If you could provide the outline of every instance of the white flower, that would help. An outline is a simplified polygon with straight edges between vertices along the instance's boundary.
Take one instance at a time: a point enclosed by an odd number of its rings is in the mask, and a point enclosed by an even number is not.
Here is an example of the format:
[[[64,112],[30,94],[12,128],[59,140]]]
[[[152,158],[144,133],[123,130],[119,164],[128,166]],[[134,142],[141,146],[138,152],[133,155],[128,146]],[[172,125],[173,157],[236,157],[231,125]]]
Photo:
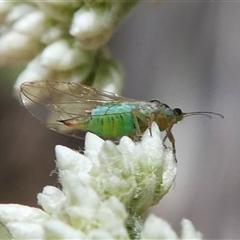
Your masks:
[[[89,4],[85,4],[84,6],[74,13],[74,15],[70,30],[70,34],[77,38],[80,42],[81,46],[86,49],[97,49],[104,45],[108,40],[111,36],[116,26],[121,18],[136,4],[137,0],[131,1],[106,1],[101,4],[90,2]]]
[[[152,137],[148,129],[144,134],[141,142],[136,143],[127,137],[123,137],[118,146],[110,141],[105,141],[91,133],[87,132],[84,155],[63,146],[56,146],[56,162],[62,190],[52,186],[46,186],[38,196],[38,202],[44,210],[13,204],[6,204],[0,205],[0,221],[10,233],[13,239],[24,239],[28,238],[45,239],[67,239],[74,238],[97,239],[101,238],[116,239],[129,239],[132,235],[143,236],[157,236],[158,230],[154,233],[151,229],[152,221],[149,217],[143,226],[143,217],[151,206],[157,203],[167,192],[174,180],[176,173],[176,164],[172,151],[163,146],[158,127],[154,122],[152,126]],[[161,220],[154,220],[156,226]],[[161,231],[166,231],[170,227],[165,227]],[[138,225],[139,232],[135,233]],[[192,236],[186,234],[183,236]]]
[[[74,68],[83,64],[87,64],[91,63],[89,57],[91,57],[91,53],[90,52],[88,53],[82,49],[78,47],[71,44],[65,40],[59,40],[50,45],[44,49],[41,55],[41,64],[46,67],[61,71],[70,70]]]
[[[181,223],[182,227],[182,230],[181,235],[179,238],[177,235],[170,225],[165,221],[153,215],[149,215],[144,224],[143,230],[141,233],[141,239],[193,239],[197,240],[198,239],[202,239],[202,236],[200,232],[196,231],[194,227],[190,221],[186,219],[183,219]]]
[[[70,29],[70,33],[78,39],[83,47],[87,49],[96,49],[104,45],[104,44],[110,37],[114,29],[112,18],[113,20],[112,13],[109,11],[102,12],[101,8],[97,8],[93,9],[86,6],[77,11],[74,15],[73,21]]]
[[[121,69],[115,61],[107,54],[104,46],[112,34],[117,24],[136,3],[138,1],[132,1],[128,3],[115,1],[106,2],[84,1],[75,1],[71,2],[61,1],[33,1],[0,2],[0,65],[8,65],[25,62],[27,65],[26,69],[20,74],[14,87],[15,95],[19,97],[20,84],[27,81],[49,80],[83,82],[89,85],[93,85],[104,90],[109,90],[118,93],[122,87],[123,77]]]
[[[59,180],[62,185],[62,190],[52,186],[46,186],[38,196],[38,203],[42,206],[43,210],[15,204],[0,204],[0,221],[3,225],[0,229],[0,237],[16,239],[130,239],[134,238],[145,239],[201,239],[201,234],[195,230],[192,224],[187,220],[182,220],[182,233],[179,238],[167,222],[153,215],[148,216],[145,222],[143,218],[150,206],[156,204],[167,192],[174,180],[176,173],[176,164],[172,151],[163,147],[158,126],[154,122],[151,137],[148,129],[144,134],[141,142],[136,143],[127,137],[123,137],[118,146],[110,141],[105,141],[93,134],[87,132],[84,155],[63,146],[56,146],[56,160],[59,176]]]
[[[181,223],[182,227],[181,239],[202,239],[202,234],[198,231],[196,231],[192,223],[187,219],[183,219]]]
[[[13,23],[12,28],[14,30],[17,32],[30,36],[31,36],[34,38],[39,38],[48,28],[48,24],[46,16],[43,12],[39,10],[34,10],[36,11],[32,11],[29,13],[25,14],[18,20]]]
[[[2,35],[0,38],[0,65],[5,65],[14,64],[20,62],[27,61],[37,54],[41,47],[40,43],[33,38],[29,36],[15,31],[11,31]]]

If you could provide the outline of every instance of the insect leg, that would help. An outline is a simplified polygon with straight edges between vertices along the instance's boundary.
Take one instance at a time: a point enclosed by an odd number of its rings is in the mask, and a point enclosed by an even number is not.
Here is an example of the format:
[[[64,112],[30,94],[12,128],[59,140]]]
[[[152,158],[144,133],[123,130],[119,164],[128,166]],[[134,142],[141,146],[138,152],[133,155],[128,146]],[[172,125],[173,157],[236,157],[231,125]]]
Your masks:
[[[152,114],[149,116],[148,116],[145,114],[144,114],[137,110],[133,110],[132,113],[133,118],[135,126],[136,126],[136,133],[141,135],[143,130],[144,131],[147,127],[149,129],[150,133],[151,137],[152,136],[151,125],[154,119],[154,115]],[[142,130],[139,124],[139,120],[144,124],[144,128]]]
[[[175,158],[176,163],[177,161],[176,154],[175,141],[174,137],[171,131],[172,126],[171,126],[167,129],[166,130],[166,134],[164,138],[163,139],[163,143],[165,142],[168,137],[169,140],[172,144],[173,153]]]
[[[152,133],[151,126],[154,120],[154,114],[151,114],[149,118],[147,118],[148,122],[147,126],[148,124],[148,128],[150,132],[150,136],[152,136]]]
[[[136,134],[139,136],[143,133],[141,132],[139,124],[137,115],[133,114],[132,114],[135,127],[136,127]]]

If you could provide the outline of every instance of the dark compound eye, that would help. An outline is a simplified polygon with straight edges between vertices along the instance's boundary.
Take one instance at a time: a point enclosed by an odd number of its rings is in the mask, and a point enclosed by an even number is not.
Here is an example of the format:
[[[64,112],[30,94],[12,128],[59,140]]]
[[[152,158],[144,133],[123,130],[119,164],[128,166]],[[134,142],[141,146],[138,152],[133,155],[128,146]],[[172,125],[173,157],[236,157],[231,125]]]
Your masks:
[[[176,108],[172,111],[174,111],[174,114],[178,115],[182,115],[182,110],[180,108]]]

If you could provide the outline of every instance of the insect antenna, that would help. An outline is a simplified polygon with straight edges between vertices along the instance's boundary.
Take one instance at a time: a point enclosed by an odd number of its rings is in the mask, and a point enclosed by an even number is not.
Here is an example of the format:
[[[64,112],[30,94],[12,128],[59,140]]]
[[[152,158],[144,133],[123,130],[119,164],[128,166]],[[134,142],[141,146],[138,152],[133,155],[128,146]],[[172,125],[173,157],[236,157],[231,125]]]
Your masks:
[[[201,111],[197,111],[199,112],[193,112],[183,113],[183,116],[184,118],[189,116],[198,115],[206,116],[207,117],[212,118],[212,115],[214,115],[218,116],[222,118],[223,118],[225,117],[221,114],[213,112],[209,112],[205,111],[207,112]]]

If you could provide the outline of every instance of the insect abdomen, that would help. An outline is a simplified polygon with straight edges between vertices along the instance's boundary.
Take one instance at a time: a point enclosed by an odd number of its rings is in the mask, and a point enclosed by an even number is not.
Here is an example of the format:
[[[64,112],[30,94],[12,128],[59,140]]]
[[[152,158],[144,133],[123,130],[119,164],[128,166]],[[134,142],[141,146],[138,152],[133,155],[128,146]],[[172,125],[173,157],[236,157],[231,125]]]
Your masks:
[[[130,135],[135,132],[135,127],[132,114],[131,111],[132,107],[127,105],[128,106],[121,105],[118,105],[114,106],[100,106],[93,110],[92,113],[91,119],[89,121],[88,126],[88,130],[98,135],[99,136],[104,138],[119,137],[126,135]]]
[[[120,114],[112,115],[96,116],[92,116],[91,120],[89,122],[88,126],[88,130],[96,134],[101,137],[107,138],[124,136],[125,135],[129,135],[133,133],[134,129],[134,124],[133,119],[131,113],[122,113]]]

